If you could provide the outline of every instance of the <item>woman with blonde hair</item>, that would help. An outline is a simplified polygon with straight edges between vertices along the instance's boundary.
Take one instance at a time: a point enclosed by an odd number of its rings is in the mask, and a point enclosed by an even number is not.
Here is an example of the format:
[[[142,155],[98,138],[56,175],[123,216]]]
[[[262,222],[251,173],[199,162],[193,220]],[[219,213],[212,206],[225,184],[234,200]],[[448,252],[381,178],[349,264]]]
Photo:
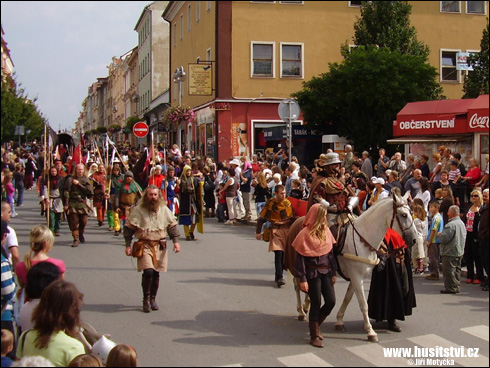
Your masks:
[[[294,266],[295,273],[299,279],[299,286],[302,291],[308,293],[311,303],[309,315],[310,343],[313,347],[323,348],[322,341],[323,337],[320,331],[320,326],[331,312],[336,304],[334,286],[336,279],[336,273],[337,265],[332,251],[333,245],[336,241],[328,227],[327,214],[327,209],[323,206],[319,204],[314,204],[307,213],[303,224],[303,228],[296,237],[292,244],[297,253]],[[321,305],[323,295],[324,305]]]
[[[440,181],[442,169],[442,159],[440,154],[438,153],[434,153],[432,157],[433,157],[434,164],[435,164],[432,170],[431,170],[429,183],[436,183]]]
[[[64,279],[66,268],[64,261],[55,258],[51,258],[48,254],[54,245],[54,236],[50,229],[43,225],[37,225],[30,231],[30,249],[24,258],[24,261],[19,263],[16,267],[15,273],[16,273],[20,286],[23,287],[27,284],[27,274],[32,266],[40,262],[49,262],[54,264],[59,268],[60,274],[60,278]]]
[[[416,274],[423,274],[424,270],[424,257],[425,259],[424,241],[427,235],[427,228],[426,221],[427,214],[425,209],[423,205],[413,203],[412,210],[414,218],[414,222],[417,232],[417,241],[416,246],[413,247],[412,259],[412,263]]]

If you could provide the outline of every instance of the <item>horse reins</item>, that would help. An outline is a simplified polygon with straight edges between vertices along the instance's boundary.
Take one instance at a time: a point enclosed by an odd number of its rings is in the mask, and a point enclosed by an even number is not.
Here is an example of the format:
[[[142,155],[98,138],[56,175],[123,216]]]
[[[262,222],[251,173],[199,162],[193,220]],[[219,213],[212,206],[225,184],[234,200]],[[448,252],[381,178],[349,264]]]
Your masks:
[[[375,254],[379,255],[384,254],[384,253],[375,248],[359,233],[350,217],[348,217],[353,230],[352,237],[353,235],[353,242],[356,255],[357,257],[358,255],[355,239],[354,234],[354,233],[357,234],[361,242],[366,246],[372,251],[377,253]],[[396,201],[393,197],[393,213],[390,226],[392,229],[395,218],[396,218],[398,224],[402,232],[412,227],[413,223],[413,219],[410,226],[406,228],[403,228],[403,227],[396,213],[397,213],[397,208],[401,207],[404,205],[397,206]]]

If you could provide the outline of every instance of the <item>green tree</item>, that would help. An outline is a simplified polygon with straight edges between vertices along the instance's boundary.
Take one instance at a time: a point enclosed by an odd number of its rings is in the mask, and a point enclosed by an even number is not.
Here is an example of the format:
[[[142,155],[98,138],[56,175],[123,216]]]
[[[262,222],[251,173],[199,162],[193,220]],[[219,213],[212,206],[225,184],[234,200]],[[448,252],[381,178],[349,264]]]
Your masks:
[[[436,81],[437,73],[434,67],[425,62],[422,57],[387,49],[365,48],[361,46],[351,53],[349,57],[342,62],[329,64],[330,71],[303,84],[303,89],[293,94],[300,105],[307,122],[323,133],[345,136],[354,141],[359,150],[375,148],[386,144],[386,140],[392,137],[392,123],[396,118],[396,114],[404,107],[407,102],[440,99],[443,88]]]
[[[17,141],[19,137],[15,135],[15,126],[20,125],[24,126],[25,131],[30,130],[29,140],[35,139],[40,140],[43,133],[46,120],[42,115],[36,104],[36,99],[30,100],[20,84],[16,87],[10,87],[7,83],[1,82],[1,109],[0,114],[2,127],[1,132],[1,142]],[[24,135],[21,139],[22,143],[26,140]]]
[[[420,56],[426,61],[430,52],[429,47],[417,40],[415,27],[410,26],[410,17],[412,6],[406,1],[363,1],[360,11],[361,15],[354,25],[355,34],[353,40],[356,46],[375,46],[381,48],[387,48],[392,51],[400,51],[402,54],[407,53],[416,56]]]
[[[363,2],[361,8],[361,17],[354,24],[355,35],[353,40],[358,47],[349,51],[347,43],[341,46],[341,52],[345,59],[339,63],[329,63],[329,71],[303,83],[303,89],[291,95],[299,101],[306,121],[314,128],[325,134],[337,134],[353,140],[358,150],[374,150],[377,146],[386,146],[386,140],[392,137],[392,123],[399,111],[409,102],[444,98],[442,94],[442,88],[437,81],[437,69],[428,63],[429,48],[417,40],[415,28],[410,26],[409,18],[412,7],[406,2]]]
[[[471,72],[465,75],[463,90],[464,94],[463,98],[474,98],[484,94],[489,94],[489,19],[487,16],[487,24],[485,30],[484,28],[480,48],[480,52],[471,55],[468,59],[468,64],[473,66],[474,70]]]

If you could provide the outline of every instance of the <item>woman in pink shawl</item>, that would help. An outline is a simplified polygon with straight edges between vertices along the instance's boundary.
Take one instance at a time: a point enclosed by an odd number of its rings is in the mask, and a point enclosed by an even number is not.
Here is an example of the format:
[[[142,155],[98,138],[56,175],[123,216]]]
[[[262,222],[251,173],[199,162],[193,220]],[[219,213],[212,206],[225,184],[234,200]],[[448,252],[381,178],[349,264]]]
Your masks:
[[[292,245],[297,253],[295,264],[295,272],[300,282],[300,289],[308,293],[311,301],[311,305],[309,315],[310,343],[312,346],[322,348],[323,346],[321,341],[323,338],[320,331],[320,326],[333,309],[336,303],[335,296],[334,285],[336,281],[336,273],[337,265],[332,251],[333,245],[336,241],[328,227],[327,216],[327,209],[320,204],[316,204],[311,207],[306,216],[303,224],[303,228],[296,237]],[[323,306],[321,305],[322,301],[322,295],[324,300]]]

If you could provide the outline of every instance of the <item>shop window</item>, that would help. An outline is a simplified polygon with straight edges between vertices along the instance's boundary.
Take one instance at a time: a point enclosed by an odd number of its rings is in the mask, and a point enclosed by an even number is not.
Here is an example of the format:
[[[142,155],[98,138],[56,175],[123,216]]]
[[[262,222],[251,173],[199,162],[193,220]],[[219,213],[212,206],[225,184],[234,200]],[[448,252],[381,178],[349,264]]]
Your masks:
[[[274,43],[252,43],[252,77],[274,77]]]
[[[456,51],[441,51],[441,82],[460,82],[460,72],[456,68],[456,54],[460,50]]]
[[[461,13],[461,2],[459,1],[441,1],[441,12],[448,13]]]
[[[281,77],[303,77],[303,44],[281,44]]]
[[[466,1],[466,13],[469,14],[479,14],[483,15],[486,14],[486,2],[484,1]]]

